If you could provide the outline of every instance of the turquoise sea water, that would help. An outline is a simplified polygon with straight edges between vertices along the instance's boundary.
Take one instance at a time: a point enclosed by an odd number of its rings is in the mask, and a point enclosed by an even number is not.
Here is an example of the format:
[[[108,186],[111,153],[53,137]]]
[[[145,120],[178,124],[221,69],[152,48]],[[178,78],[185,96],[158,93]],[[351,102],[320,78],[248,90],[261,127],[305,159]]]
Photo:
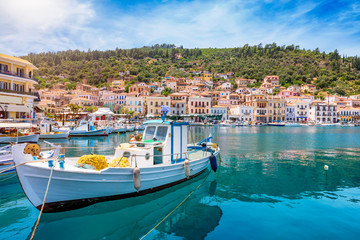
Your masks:
[[[216,173],[205,173],[192,180],[156,193],[136,198],[100,203],[82,209],[61,213],[43,214],[35,239],[137,239],[145,234],[170,212],[195,188],[205,181],[195,193],[155,230],[144,239],[359,239],[360,233],[360,128],[320,127],[258,127],[216,128],[192,127],[193,138],[197,142],[211,132],[221,148],[221,155],[223,162]],[[0,182],[0,239],[28,239],[40,211],[32,206],[23,193],[20,185],[15,178]],[[67,156],[80,156],[89,152],[111,154],[112,150],[107,148],[129,140],[129,135],[121,134],[108,137],[85,139],[79,138],[57,143],[71,147],[82,147],[68,149]],[[329,166],[328,172],[323,169],[325,164]],[[103,147],[94,149],[90,147]],[[45,143],[40,144],[45,147]]]

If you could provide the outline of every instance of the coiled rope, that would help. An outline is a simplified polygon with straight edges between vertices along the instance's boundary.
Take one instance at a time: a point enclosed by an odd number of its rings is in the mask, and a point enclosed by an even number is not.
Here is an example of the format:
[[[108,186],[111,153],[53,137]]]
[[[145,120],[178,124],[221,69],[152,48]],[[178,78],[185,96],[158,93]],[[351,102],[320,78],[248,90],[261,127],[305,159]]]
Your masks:
[[[196,190],[202,186],[202,185],[206,180],[207,179],[211,172],[209,172],[209,173],[201,183],[184,199],[169,213],[157,224],[143,236],[139,239],[141,240],[145,238],[148,235],[154,230],[164,221],[176,210],[193,194]]]
[[[40,220],[44,207],[48,191],[50,183],[52,178],[53,170],[55,166],[55,163],[54,165],[51,169],[49,178],[47,186],[44,197],[40,212],[36,223],[30,239],[30,240],[34,240],[33,239],[38,228],[38,227]]]

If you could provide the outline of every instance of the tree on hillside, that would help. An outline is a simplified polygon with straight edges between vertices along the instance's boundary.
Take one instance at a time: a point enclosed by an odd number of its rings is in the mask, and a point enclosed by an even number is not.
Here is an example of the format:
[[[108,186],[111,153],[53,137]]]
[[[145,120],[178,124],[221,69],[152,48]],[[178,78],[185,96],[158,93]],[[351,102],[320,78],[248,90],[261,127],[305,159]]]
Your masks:
[[[167,97],[168,95],[172,93],[172,89],[167,87],[165,87],[165,89],[161,91],[161,95],[163,95]]]

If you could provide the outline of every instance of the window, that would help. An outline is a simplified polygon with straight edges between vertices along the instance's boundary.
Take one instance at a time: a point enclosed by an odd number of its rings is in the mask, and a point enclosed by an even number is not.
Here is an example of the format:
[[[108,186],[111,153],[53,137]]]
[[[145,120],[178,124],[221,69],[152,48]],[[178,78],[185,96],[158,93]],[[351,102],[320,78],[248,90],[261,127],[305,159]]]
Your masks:
[[[155,136],[156,140],[161,141],[165,141],[167,135],[168,129],[168,127],[166,126],[159,126],[157,129],[156,134]]]
[[[153,139],[156,128],[155,126],[150,126],[148,127],[147,127],[145,132],[144,135],[143,140],[148,140]]]

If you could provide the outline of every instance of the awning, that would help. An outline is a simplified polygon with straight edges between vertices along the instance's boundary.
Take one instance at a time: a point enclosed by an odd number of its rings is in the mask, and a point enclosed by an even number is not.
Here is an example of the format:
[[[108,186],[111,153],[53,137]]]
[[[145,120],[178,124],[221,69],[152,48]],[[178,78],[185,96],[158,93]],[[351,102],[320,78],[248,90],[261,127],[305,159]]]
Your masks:
[[[34,110],[38,113],[44,112],[43,111],[40,107],[36,106],[34,106]]]
[[[30,123],[14,123],[4,122],[0,122],[0,128],[31,128],[33,125]]]
[[[297,118],[306,118],[308,117],[303,117],[297,116]]]
[[[30,111],[30,110],[27,106],[23,105],[8,105],[7,112],[24,112],[29,113]]]

